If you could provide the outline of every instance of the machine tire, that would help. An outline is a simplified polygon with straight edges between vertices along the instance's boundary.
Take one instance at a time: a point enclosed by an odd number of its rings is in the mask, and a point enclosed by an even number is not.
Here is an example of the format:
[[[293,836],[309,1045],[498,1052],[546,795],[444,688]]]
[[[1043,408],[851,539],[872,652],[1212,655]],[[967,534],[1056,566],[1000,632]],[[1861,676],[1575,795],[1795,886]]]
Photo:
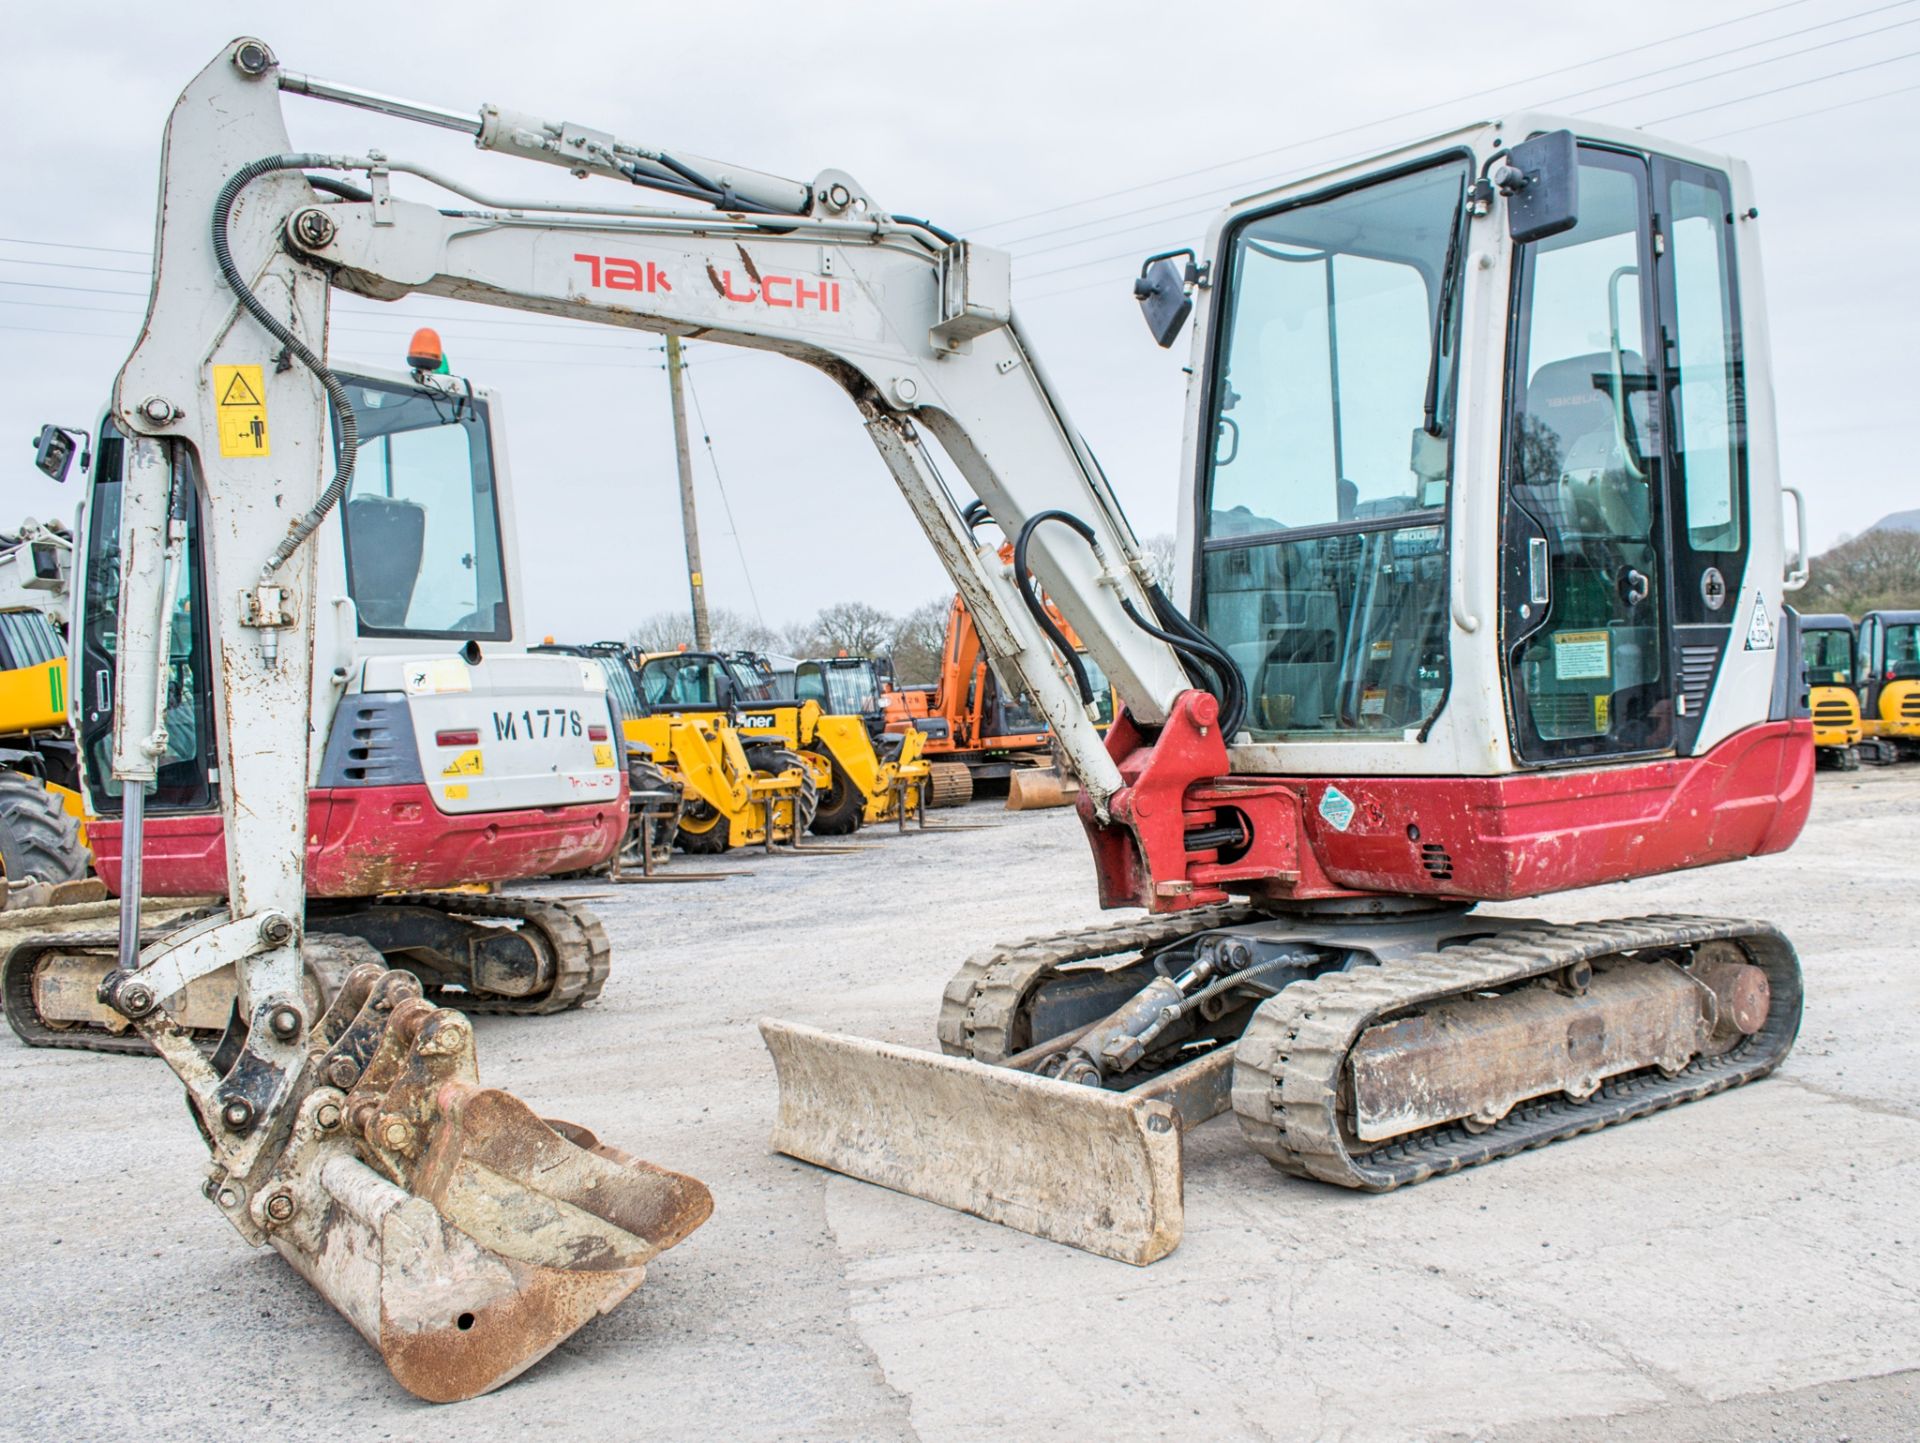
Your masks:
[[[676,835],[677,844],[681,850],[694,855],[717,855],[729,850],[730,828],[727,818],[703,800],[690,797],[684,804]]]
[[[50,884],[81,880],[91,874],[91,852],[80,842],[80,825],[38,779],[26,773],[9,769],[0,772],[0,870],[7,881],[19,882],[34,878]]]
[[[827,760],[832,772],[832,784],[828,791],[819,797],[809,831],[819,836],[844,836],[856,832],[864,822],[865,800],[843,768],[831,754],[823,750],[815,753]]]
[[[929,787],[929,805],[934,808],[963,806],[972,800],[974,788],[971,770],[965,764],[935,761],[930,764]]]
[[[810,830],[819,807],[818,789],[806,764],[798,752],[783,746],[757,745],[745,749],[749,764],[758,775],[777,776],[791,770],[797,770],[802,781],[799,809],[799,830]]]

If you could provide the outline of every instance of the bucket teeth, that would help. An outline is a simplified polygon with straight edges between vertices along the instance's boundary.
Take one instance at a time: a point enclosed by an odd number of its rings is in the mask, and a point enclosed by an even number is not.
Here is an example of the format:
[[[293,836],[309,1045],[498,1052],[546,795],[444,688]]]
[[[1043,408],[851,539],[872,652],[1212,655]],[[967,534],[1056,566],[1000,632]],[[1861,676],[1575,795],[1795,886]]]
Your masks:
[[[469,1398],[506,1382],[641,1285],[648,1260],[687,1237],[712,1213],[711,1195],[699,1181],[634,1158],[572,1124],[543,1120],[513,1094],[480,1086],[471,1025],[463,1015],[425,1001],[411,976],[368,966],[354,969],[314,1034],[303,1098],[278,1163],[248,1201],[249,1214],[269,1241],[378,1349],[398,1382],[430,1402]]]

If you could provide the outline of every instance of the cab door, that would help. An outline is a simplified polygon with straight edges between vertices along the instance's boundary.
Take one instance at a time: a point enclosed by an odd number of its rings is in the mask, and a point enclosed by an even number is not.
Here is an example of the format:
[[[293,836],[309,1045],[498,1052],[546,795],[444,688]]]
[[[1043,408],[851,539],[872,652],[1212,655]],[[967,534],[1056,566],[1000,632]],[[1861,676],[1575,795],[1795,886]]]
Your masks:
[[[1751,618],[1735,615],[1748,555],[1748,474],[1730,187],[1725,175],[1668,159],[1587,147],[1580,150],[1580,221],[1572,231],[1518,248],[1503,507],[1502,636],[1516,756],[1524,764],[1690,752],[1722,661]]]
[[[1657,335],[1649,162],[1640,156],[1583,147],[1580,153],[1579,222],[1572,230],[1518,247],[1504,479],[1502,636],[1516,753],[1522,762],[1542,763],[1661,752],[1672,746],[1674,682],[1668,639],[1669,596],[1661,553],[1666,526],[1664,457],[1655,419],[1658,382],[1652,362]]]

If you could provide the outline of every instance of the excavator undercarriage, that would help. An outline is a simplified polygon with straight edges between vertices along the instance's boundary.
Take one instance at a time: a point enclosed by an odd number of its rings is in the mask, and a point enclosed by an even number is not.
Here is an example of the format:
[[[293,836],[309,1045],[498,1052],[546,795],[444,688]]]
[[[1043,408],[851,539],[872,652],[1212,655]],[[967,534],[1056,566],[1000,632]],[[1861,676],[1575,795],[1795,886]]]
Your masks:
[[[351,947],[352,961],[377,959],[414,975],[430,1000],[471,1013],[538,1015],[569,1011],[597,998],[609,973],[610,949],[603,927],[592,913],[562,901],[460,892],[430,892],[373,898],[311,899],[305,912],[309,1004],[316,1013],[330,1002],[346,968],[332,964],[341,949]],[[6,913],[0,920],[0,990],[9,1024],[27,1046],[145,1054],[151,1049],[123,1015],[100,1001],[100,986],[118,966],[117,902]],[[226,1029],[235,998],[235,972],[228,966],[198,978],[166,1005],[174,1025],[210,1046]],[[144,942],[159,941],[169,925],[225,913],[219,906],[183,906],[150,900],[142,911]]]
[[[1378,1193],[1657,1111],[1766,1075],[1792,1046],[1802,1008],[1799,964],[1788,941],[1768,924],[1666,916],[1568,926],[1443,908],[1276,917],[1236,904],[1032,939],[970,959],[947,987],[937,1029],[944,1056],[768,1021],[761,1026],[781,1076],[781,1110],[772,1145],[807,1161],[1110,1257],[1144,1266],[1175,1248],[1183,1230],[1182,1133],[1232,1109],[1249,1144],[1285,1173]]]

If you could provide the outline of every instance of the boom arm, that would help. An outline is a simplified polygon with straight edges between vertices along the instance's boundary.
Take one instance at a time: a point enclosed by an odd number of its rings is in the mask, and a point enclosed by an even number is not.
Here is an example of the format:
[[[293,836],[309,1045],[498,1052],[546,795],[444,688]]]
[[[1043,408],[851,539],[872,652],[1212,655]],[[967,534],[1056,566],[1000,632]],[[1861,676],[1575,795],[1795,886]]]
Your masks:
[[[831,170],[805,185],[625,144],[601,133],[486,108],[477,119],[284,73],[261,41],[232,42],[183,92],[166,127],[152,296],[138,343],[115,382],[113,416],[129,437],[114,749],[117,775],[152,776],[163,626],[188,480],[197,485],[215,666],[216,721],[232,917],[160,941],[134,959],[135,934],[123,928],[122,967],[102,989],[104,1001],[139,1021],[198,976],[235,964],[246,1042],[222,1074],[165,1026],[143,1027],[183,1079],[213,1146],[213,1187],[251,1198],[278,1155],[274,1141],[307,1054],[300,953],[316,580],[309,537],[351,485],[353,415],[324,358],[332,287],[382,299],[422,293],[777,351],[821,368],[842,386],[974,616],[985,648],[1020,675],[1067,752],[1098,825],[1135,832],[1124,781],[1064,663],[993,544],[977,544],[921,437],[935,436],[1008,536],[1029,526],[1030,569],[1124,697],[1136,730],[1196,714],[1181,656],[1129,616],[1154,616],[1140,547],[1099,470],[1061,409],[1012,317],[1008,258],[881,211],[851,178]],[[480,146],[713,204],[714,212],[489,196],[400,159],[294,153],[280,111],[283,89],[472,132]],[[395,197],[393,176],[414,175],[462,198],[447,210]],[[332,478],[326,474],[329,389],[341,410],[343,438]],[[128,876],[136,876],[140,807],[129,798]],[[1177,805],[1155,820],[1179,851]]]
[[[653,152],[574,124],[553,124],[488,107],[473,119],[284,72],[239,41],[195,81],[181,107],[215,106],[226,119],[216,147],[169,145],[153,308],[156,315],[122,375],[115,409],[132,430],[195,440],[210,495],[230,463],[235,486],[256,489],[279,465],[222,458],[204,358],[223,338],[270,362],[276,349],[223,295],[209,223],[239,159],[282,158],[236,198],[229,247],[247,287],[296,319],[292,328],[322,357],[326,292],[317,279],[384,300],[422,293],[779,351],[824,369],[849,392],[882,456],[976,618],[988,650],[1020,673],[1100,811],[1122,782],[1073,683],[992,547],[975,543],[919,432],[936,437],[1009,537],[1042,511],[1065,510],[1093,529],[1093,546],[1061,524],[1036,527],[1029,547],[1032,569],[1145,726],[1157,725],[1190,681],[1176,653],[1128,619],[1122,603],[1151,618],[1139,545],[1099,470],[1062,410],[1012,316],[1007,257],[967,242],[945,243],[926,225],[889,219],[846,175],[829,171],[809,185]],[[740,209],[713,214],[484,195],[429,169],[379,157],[290,156],[279,111],[277,87],[471,131],[480,147],[625,179],[698,176]],[[327,418],[319,389],[273,377],[272,434],[318,448]],[[412,174],[461,196],[473,206],[446,211],[393,196],[392,175]],[[322,199],[301,178],[306,170],[365,174],[365,200]],[[176,414],[159,424],[146,400],[158,394]],[[173,325],[189,294],[202,300],[197,316]]]

